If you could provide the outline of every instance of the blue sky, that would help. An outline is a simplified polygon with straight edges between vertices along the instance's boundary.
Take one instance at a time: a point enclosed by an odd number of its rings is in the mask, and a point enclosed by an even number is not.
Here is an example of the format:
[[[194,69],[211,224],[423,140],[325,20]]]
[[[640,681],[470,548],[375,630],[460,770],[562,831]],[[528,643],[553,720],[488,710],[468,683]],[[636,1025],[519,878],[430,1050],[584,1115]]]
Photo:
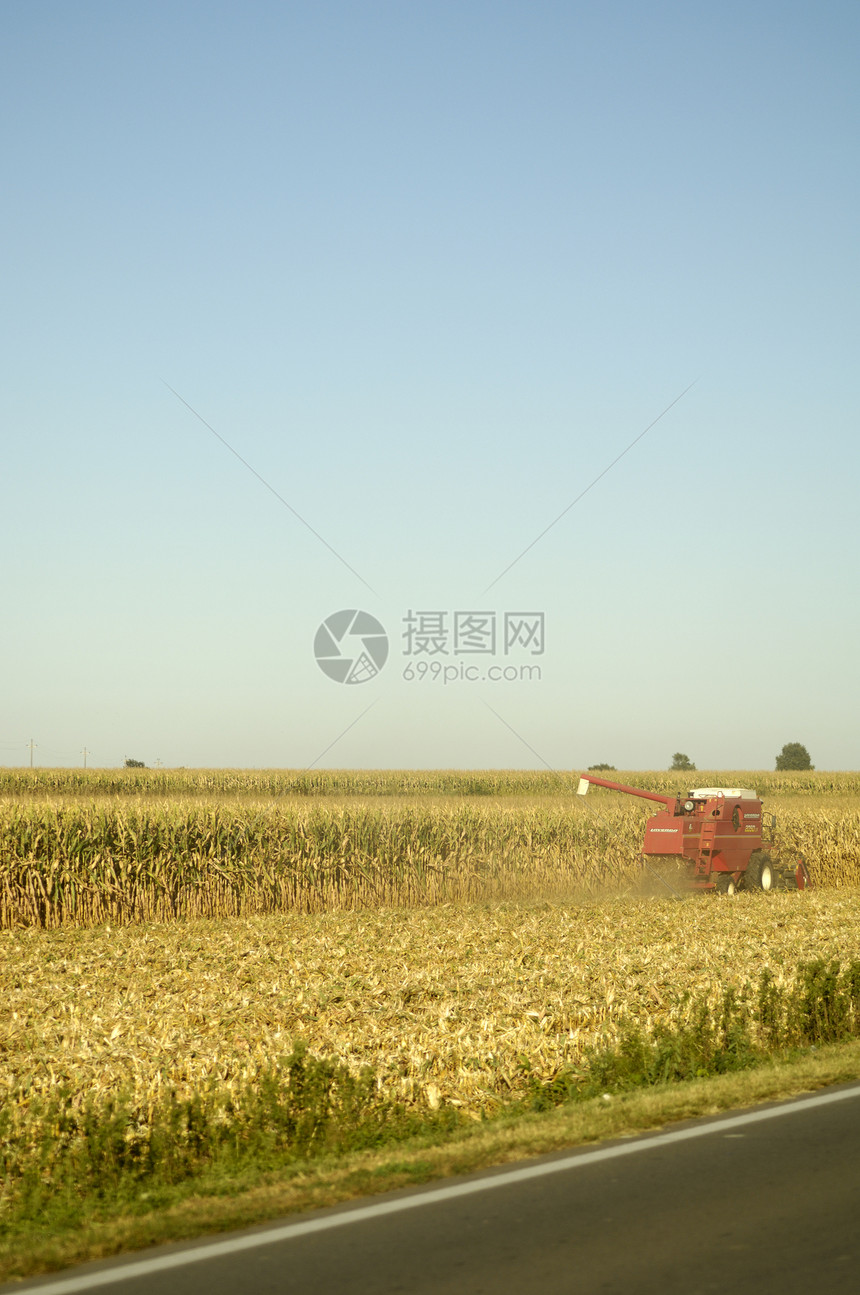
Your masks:
[[[768,768],[785,741],[804,741],[819,768],[858,768],[858,265],[858,8],[850,3],[505,3],[103,3],[7,0],[0,8],[0,79],[5,137],[3,366],[5,614],[0,762],[50,764],[119,764],[126,755],[168,765],[463,767],[665,766],[678,748],[704,768]],[[352,687],[331,681],[314,662],[315,630],[333,611],[357,608],[379,619],[391,646],[379,676]],[[454,612],[481,611],[503,632],[505,613],[544,613],[544,652],[456,653]],[[410,611],[446,613],[446,637],[426,666],[479,666],[479,679],[408,678],[404,619]],[[696,385],[487,593],[488,584],[691,383]],[[201,417],[342,557],[341,563],[203,424]],[[491,668],[539,666],[540,677],[490,680]]]

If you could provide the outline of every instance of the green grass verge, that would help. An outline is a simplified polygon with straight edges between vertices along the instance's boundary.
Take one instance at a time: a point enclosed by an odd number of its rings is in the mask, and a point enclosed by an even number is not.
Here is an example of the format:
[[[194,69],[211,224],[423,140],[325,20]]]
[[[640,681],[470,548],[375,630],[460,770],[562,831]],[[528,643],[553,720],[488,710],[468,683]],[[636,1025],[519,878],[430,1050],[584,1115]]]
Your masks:
[[[727,991],[718,1007],[691,998],[683,1020],[650,1036],[629,1028],[617,1044],[593,1051],[578,1070],[563,1070],[550,1084],[524,1081],[522,1093],[500,1115],[476,1124],[452,1109],[416,1113],[381,1095],[370,1071],[355,1077],[337,1063],[297,1050],[238,1098],[209,1090],[184,1103],[168,1097],[147,1123],[119,1096],[108,1105],[76,1105],[70,1093],[60,1094],[38,1112],[40,1118],[16,1129],[12,1105],[0,1116],[0,1169],[4,1194],[0,1224],[0,1278],[24,1276],[144,1246],[230,1228],[566,1147],[654,1128],[665,1123],[786,1096],[860,1076],[860,963],[821,962],[801,967],[791,987],[778,987],[767,972],[743,993]]]

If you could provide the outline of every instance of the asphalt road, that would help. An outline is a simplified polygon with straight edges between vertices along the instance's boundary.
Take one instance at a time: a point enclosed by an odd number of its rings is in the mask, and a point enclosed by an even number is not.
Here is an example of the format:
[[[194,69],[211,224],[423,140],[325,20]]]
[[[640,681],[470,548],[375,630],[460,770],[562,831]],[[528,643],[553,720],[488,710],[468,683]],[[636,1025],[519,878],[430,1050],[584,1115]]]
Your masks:
[[[154,1250],[4,1289],[33,1290],[52,1295],[94,1290],[113,1295],[229,1295],[245,1291],[269,1295],[321,1292],[331,1295],[529,1295],[623,1294],[630,1295],[698,1295],[711,1292],[840,1295],[860,1291],[860,1084],[745,1113],[676,1126],[666,1131],[583,1150],[293,1218],[249,1232]]]

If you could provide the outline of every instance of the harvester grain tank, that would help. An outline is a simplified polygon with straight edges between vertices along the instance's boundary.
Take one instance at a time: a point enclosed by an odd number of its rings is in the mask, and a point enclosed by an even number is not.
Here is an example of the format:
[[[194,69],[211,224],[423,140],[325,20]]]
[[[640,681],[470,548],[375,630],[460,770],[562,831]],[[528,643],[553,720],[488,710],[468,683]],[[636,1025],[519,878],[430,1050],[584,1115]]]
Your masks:
[[[742,788],[699,788],[690,790],[685,797],[648,791],[586,774],[581,776],[578,791],[582,795],[593,785],[660,803],[664,807],[646,821],[642,855],[647,859],[686,863],[687,882],[694,888],[732,894],[737,889],[767,891],[778,888],[803,889],[809,887],[809,877],[803,858],[797,855],[788,863],[777,853],[775,817],[771,815],[765,825],[761,800],[755,791]]]

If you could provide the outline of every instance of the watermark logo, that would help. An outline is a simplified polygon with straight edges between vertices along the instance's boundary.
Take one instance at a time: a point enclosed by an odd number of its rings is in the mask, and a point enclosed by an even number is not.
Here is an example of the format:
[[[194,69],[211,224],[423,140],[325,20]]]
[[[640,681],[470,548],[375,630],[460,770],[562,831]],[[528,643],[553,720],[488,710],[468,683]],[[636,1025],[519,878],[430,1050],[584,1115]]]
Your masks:
[[[545,653],[546,619],[543,611],[445,610],[410,610],[403,619],[402,654],[407,661],[401,673],[405,682],[476,683],[508,683],[541,681],[543,672],[539,664],[515,664],[510,658],[518,656],[541,656]],[[504,656],[502,664],[493,661],[500,655]]]
[[[546,644],[546,617],[544,611],[482,611],[410,610],[402,618],[400,649],[403,660],[401,676],[405,682],[476,683],[540,682],[544,674],[540,664],[527,659],[544,656]],[[314,655],[321,670],[336,683],[362,684],[376,677],[388,659],[392,646],[381,623],[367,612],[347,608],[329,616],[317,630],[314,642]],[[396,653],[398,640],[395,634],[393,644]]]
[[[332,613],[319,627],[314,638],[314,655],[321,670],[330,678],[339,683],[354,685],[363,683],[375,678],[385,664],[389,653],[389,642],[384,628],[375,617],[361,610],[349,609]]]
[[[501,647],[505,656],[520,651],[532,655],[543,655],[545,648],[545,612],[445,611],[414,611],[410,609],[403,619],[404,628],[403,635],[403,656],[495,656]]]

